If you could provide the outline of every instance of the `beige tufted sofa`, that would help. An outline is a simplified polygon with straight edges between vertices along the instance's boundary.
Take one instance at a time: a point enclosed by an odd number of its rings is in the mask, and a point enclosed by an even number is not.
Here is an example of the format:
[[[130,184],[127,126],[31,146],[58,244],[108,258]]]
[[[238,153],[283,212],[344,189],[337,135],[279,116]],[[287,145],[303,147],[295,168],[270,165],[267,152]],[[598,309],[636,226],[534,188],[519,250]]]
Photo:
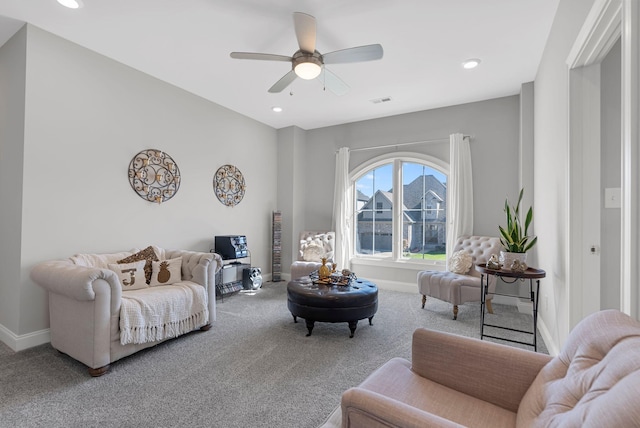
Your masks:
[[[161,303],[170,306],[184,291],[170,285],[162,287],[152,287],[134,291],[123,291],[118,275],[107,268],[109,264],[130,256],[139,250],[135,249],[131,251],[106,254],[78,254],[67,259],[41,262],[32,269],[31,278],[48,291],[49,305],[51,346],[88,366],[91,376],[101,376],[108,370],[111,363],[138,351],[158,344],[167,339],[140,343],[120,343],[120,321],[123,293],[134,293],[143,300],[144,294],[160,288],[167,299]],[[208,330],[216,317],[215,296],[215,273],[223,266],[219,254],[179,250],[167,250],[157,247],[153,247],[159,261],[181,257],[182,261],[179,284],[191,284],[186,287],[204,286],[208,317],[193,325],[192,329]]]
[[[417,427],[512,427],[525,428],[548,427],[577,428],[640,427],[640,322],[616,310],[607,310],[590,315],[578,324],[570,334],[559,355],[554,358],[531,351],[420,328],[413,333],[412,362],[399,358],[392,359],[367,378],[360,386],[348,390],[341,396],[342,428]]]
[[[291,266],[291,280],[296,279],[308,275],[321,266],[321,258],[325,257],[329,263],[333,262],[335,245],[335,232],[331,231],[304,231],[300,233],[299,241],[298,258]]]
[[[464,274],[448,271],[433,271],[429,270],[419,272],[417,276],[418,289],[422,297],[422,308],[424,308],[427,296],[450,302],[453,306],[453,320],[457,319],[458,305],[468,302],[481,301],[481,275],[474,269],[476,264],[486,263],[492,254],[498,254],[502,248],[498,237],[474,236],[460,236],[453,249],[453,253],[463,250],[471,254],[472,262],[469,270]],[[489,275],[489,294],[495,291],[496,280],[495,276]],[[491,303],[492,295],[488,294],[486,302],[487,310],[493,314]]]

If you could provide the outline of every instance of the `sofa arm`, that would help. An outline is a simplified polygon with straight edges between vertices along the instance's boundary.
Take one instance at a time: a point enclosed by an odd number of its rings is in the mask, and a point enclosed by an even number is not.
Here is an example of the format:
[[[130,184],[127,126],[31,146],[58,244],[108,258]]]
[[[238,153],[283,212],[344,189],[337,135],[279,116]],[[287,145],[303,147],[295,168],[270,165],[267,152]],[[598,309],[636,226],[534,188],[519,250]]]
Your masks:
[[[182,257],[182,279],[194,282],[207,288],[215,284],[215,273],[222,268],[222,259],[217,253],[211,253],[199,252],[184,250],[166,250],[165,255],[167,259]]]
[[[410,428],[424,428],[429,427],[458,428],[462,426],[435,415],[366,389],[355,387],[344,392],[341,399],[342,421],[342,428],[360,428],[387,427]]]
[[[92,268],[75,265],[71,261],[63,260],[56,260],[43,262],[38,264],[31,270],[30,275],[33,281],[44,288],[49,292],[59,294],[78,301],[86,301],[95,300],[96,296],[96,288],[94,288],[94,282],[100,280],[106,281],[109,285],[110,291],[112,296],[111,301],[119,302],[120,300],[122,289],[116,273],[106,269]]]
[[[413,333],[412,352],[412,370],[421,376],[443,385],[514,412],[518,410],[519,403],[541,369],[551,360],[551,356],[499,344],[461,336],[419,328]]]
[[[217,319],[216,304],[215,276],[222,266],[222,259],[220,255],[215,253],[208,253],[183,250],[165,250],[165,258],[171,258],[182,257],[182,279],[202,285],[207,290],[209,315],[209,322],[211,323]]]

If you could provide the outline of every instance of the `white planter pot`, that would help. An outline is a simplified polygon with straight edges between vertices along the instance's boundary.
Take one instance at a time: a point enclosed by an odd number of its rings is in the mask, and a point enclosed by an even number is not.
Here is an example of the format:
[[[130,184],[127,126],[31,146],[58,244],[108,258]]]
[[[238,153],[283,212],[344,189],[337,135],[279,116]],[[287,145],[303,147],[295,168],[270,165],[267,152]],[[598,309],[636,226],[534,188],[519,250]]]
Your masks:
[[[500,251],[499,261],[502,266],[502,269],[511,270],[511,266],[514,260],[517,260],[522,263],[526,262],[526,258],[527,254],[525,253],[514,253],[510,252]]]

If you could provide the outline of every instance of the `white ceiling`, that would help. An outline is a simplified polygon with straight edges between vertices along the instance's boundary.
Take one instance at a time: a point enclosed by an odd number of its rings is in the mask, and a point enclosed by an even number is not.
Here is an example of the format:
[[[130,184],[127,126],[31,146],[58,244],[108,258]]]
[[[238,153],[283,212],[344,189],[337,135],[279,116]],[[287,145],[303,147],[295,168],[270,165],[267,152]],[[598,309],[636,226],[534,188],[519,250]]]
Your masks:
[[[559,0],[133,0],[83,0],[85,6],[76,10],[66,9],[53,0],[0,0],[0,45],[27,22],[167,82],[278,129],[292,125],[309,129],[517,94],[522,83],[534,80],[537,69]],[[288,89],[276,95],[266,91],[291,68],[288,63],[230,59],[230,51],[264,52],[291,56],[298,48],[293,27],[292,12],[305,12],[317,18],[317,49],[322,53],[363,45],[378,43],[384,47],[384,57],[378,61],[334,65],[329,68],[350,86],[350,92],[340,97],[324,90],[320,82],[297,79]],[[460,63],[467,58],[480,58],[483,62],[474,70],[464,70]],[[390,96],[391,102],[373,104],[371,100]],[[282,106],[283,113],[273,113],[271,106]]]

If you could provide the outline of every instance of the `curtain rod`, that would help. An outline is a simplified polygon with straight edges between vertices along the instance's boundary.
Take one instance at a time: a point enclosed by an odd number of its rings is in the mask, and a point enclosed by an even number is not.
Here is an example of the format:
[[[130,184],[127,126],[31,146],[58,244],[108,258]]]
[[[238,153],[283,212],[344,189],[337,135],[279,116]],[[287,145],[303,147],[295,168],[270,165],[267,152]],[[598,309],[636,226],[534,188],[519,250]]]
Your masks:
[[[383,145],[376,146],[351,149],[348,151],[352,152],[370,150],[380,149],[384,148],[406,146],[406,145],[425,144],[441,142],[448,142],[450,137],[444,137],[442,138],[411,142],[400,143]],[[469,135],[464,135],[463,138],[467,138],[471,139],[473,137]],[[336,154],[338,151],[336,149]]]

